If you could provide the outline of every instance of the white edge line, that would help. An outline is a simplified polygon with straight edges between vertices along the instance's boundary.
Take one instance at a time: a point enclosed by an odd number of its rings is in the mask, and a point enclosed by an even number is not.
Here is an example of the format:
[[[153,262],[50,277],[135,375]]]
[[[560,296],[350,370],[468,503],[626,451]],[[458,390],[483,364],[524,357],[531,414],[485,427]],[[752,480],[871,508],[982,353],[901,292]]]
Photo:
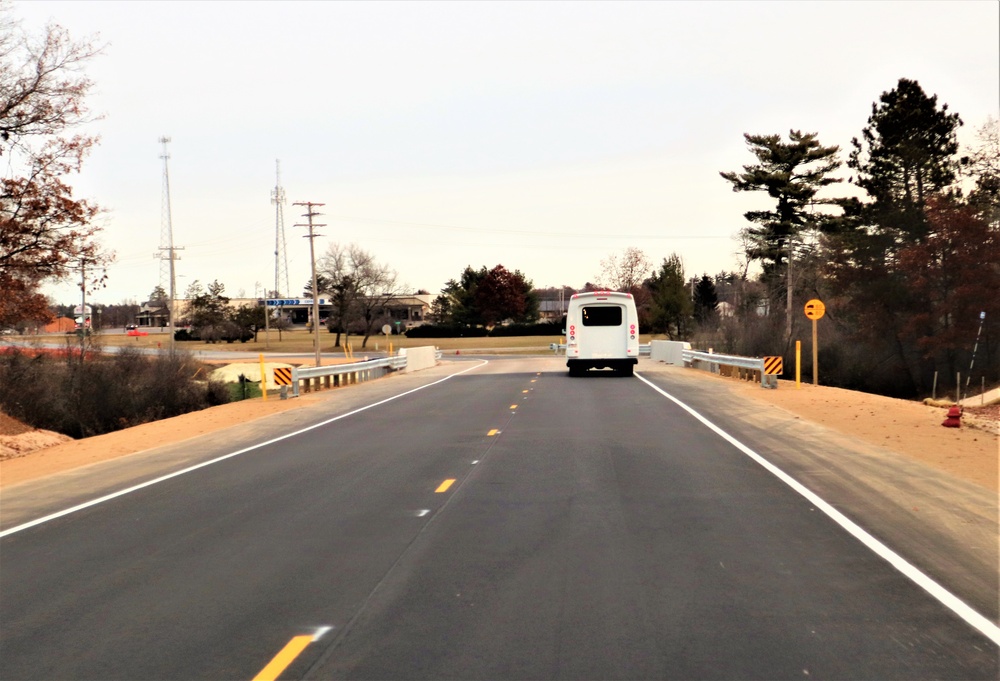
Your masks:
[[[91,507],[194,471],[301,434],[337,421],[441,383],[455,377],[486,365],[489,360],[481,360],[481,363],[447,376],[441,379],[317,423],[287,434],[239,450],[147,481],[97,498],[19,525],[0,532],[0,539],[8,536]]]
[[[333,626],[322,626],[316,628],[313,634],[313,642],[317,642],[330,631],[333,630]]]
[[[1000,628],[891,549],[856,524],[820,497],[779,468],[717,426],[692,408],[637,373],[637,377],[656,391],[679,406],[718,435],[756,462],[809,501],[867,547],[953,612],[996,644],[1000,646]]]

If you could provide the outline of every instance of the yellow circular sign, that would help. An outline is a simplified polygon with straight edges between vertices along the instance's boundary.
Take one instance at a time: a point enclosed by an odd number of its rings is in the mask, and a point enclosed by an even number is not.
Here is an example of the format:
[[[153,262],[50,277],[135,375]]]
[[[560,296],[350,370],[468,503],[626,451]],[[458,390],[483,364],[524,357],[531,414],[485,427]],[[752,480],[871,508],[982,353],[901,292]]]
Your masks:
[[[812,320],[817,320],[823,317],[825,313],[825,307],[824,303],[817,299],[813,299],[806,302],[804,309],[806,317]]]

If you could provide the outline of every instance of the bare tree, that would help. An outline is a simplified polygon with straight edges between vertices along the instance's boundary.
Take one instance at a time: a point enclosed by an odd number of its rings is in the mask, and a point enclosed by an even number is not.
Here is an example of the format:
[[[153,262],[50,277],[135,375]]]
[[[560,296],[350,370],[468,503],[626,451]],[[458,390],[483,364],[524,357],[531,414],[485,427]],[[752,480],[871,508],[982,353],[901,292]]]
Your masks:
[[[652,267],[652,263],[642,250],[634,247],[628,247],[620,254],[612,254],[601,262],[602,271],[597,277],[602,287],[617,291],[633,293],[641,287]]]
[[[358,321],[364,330],[362,348],[366,346],[375,323],[383,317],[382,312],[391,301],[401,295],[404,289],[399,283],[397,273],[387,265],[378,262],[373,255],[356,244],[343,245],[334,243],[330,245],[325,255],[320,259],[317,268],[328,281],[327,290],[333,300],[333,311],[330,322],[332,329],[337,331],[336,345],[340,345],[340,334],[347,332],[352,322]]]
[[[377,262],[371,254],[356,247],[352,252],[352,257],[357,288],[359,294],[356,305],[365,328],[362,347],[365,347],[375,324],[382,316],[383,312],[392,300],[400,296],[404,290],[399,282],[397,272],[388,266]]]

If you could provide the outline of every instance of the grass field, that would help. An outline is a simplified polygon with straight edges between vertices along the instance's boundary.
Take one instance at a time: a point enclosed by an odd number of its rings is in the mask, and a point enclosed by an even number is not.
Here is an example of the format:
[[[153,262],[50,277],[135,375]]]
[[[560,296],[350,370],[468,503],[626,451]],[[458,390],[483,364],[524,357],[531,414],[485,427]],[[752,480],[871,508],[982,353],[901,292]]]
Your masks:
[[[361,347],[362,337],[352,336],[348,339],[355,355],[367,351],[385,351],[390,343],[393,349],[433,345],[443,351],[451,351],[523,353],[527,354],[550,353],[549,344],[564,342],[564,336],[528,336],[524,337],[411,339],[401,336],[387,337],[380,335],[369,338],[366,348]],[[226,343],[176,342],[177,349],[193,351],[209,350],[214,351],[292,353],[308,353],[314,351],[314,336],[306,330],[282,331],[280,341],[277,332],[272,331],[268,340],[263,333],[258,334],[257,341]],[[130,346],[144,348],[167,348],[170,342],[167,334],[154,333],[147,336],[129,337],[122,331],[113,332],[105,331],[92,337],[93,344],[100,346]],[[11,338],[23,342],[64,343],[77,348],[80,340],[74,335],[48,335],[44,336],[16,336]],[[344,354],[344,348],[334,347],[335,335],[324,331],[319,335],[321,352],[325,354]],[[655,336],[643,335],[640,342],[647,343]]]

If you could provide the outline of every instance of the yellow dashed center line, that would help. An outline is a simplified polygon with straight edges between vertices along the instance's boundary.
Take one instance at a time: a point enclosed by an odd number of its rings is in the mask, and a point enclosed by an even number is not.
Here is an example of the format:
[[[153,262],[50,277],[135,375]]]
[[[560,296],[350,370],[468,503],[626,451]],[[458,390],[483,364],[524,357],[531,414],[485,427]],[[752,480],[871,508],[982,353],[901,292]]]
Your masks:
[[[512,404],[511,406],[510,404],[510,409],[515,410],[516,410],[518,405],[514,404]]]
[[[487,436],[491,437],[496,435],[500,431],[497,429],[490,429],[492,430],[488,431]]]
[[[446,479],[441,483],[435,491],[435,493],[442,493],[448,490],[454,483],[456,479]]]
[[[253,681],[275,681],[281,674],[313,640],[313,635],[302,635],[292,638],[289,642],[269,663],[264,669],[255,676]]]

